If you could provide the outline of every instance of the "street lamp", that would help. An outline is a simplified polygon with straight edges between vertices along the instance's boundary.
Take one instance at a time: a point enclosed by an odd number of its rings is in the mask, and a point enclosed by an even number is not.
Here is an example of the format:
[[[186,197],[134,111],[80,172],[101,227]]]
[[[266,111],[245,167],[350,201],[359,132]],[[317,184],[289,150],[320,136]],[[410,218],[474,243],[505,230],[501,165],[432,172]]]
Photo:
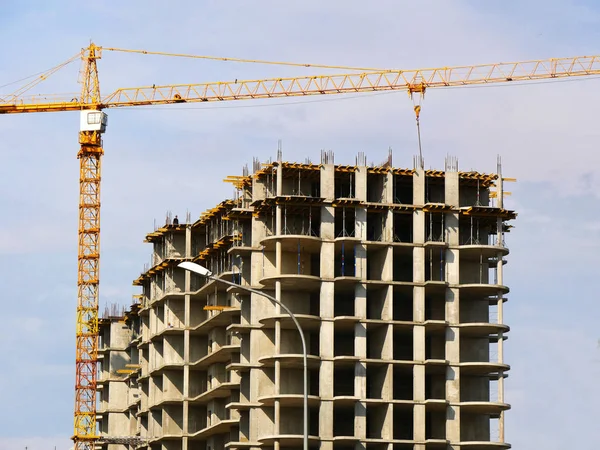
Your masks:
[[[252,293],[259,295],[268,299],[285,310],[292,320],[297,328],[301,339],[303,350],[304,391],[304,397],[303,401],[304,411],[303,446],[303,450],[308,450],[308,381],[307,358],[307,351],[305,338],[303,330],[300,324],[290,309],[272,296],[258,290],[247,287],[222,279],[215,277],[210,270],[198,264],[188,261],[178,263],[178,267],[197,274],[203,277]]]

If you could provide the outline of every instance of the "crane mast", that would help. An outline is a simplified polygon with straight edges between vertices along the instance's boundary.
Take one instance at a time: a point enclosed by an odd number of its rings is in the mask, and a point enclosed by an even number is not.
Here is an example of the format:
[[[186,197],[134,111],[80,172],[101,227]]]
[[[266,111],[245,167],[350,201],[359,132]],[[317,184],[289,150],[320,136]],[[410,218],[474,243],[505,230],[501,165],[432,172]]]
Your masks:
[[[106,126],[106,115],[102,112],[94,109],[100,99],[100,91],[97,66],[97,61],[101,56],[101,50],[92,44],[82,55],[83,65],[81,82],[82,86],[81,102],[84,106],[81,112],[79,140],[80,148],[77,156],[80,162],[80,185],[78,231],[78,291],[76,339],[76,369],[74,434],[75,450],[94,450],[94,443],[97,438],[96,431],[97,356],[98,348],[98,306],[100,235],[100,194],[102,146],[102,135]]]

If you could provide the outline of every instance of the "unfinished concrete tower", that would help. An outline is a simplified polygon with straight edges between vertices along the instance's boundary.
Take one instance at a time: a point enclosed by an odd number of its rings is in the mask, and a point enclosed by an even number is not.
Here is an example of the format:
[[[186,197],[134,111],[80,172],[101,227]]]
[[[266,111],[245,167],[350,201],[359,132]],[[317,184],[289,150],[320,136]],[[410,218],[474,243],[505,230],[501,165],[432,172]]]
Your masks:
[[[97,416],[99,433],[104,436],[117,437],[131,436],[129,413],[128,409],[129,401],[128,397],[134,393],[124,381],[126,374],[136,371],[130,364],[131,359],[129,350],[132,339],[132,329],[126,324],[124,310],[112,304],[111,308],[107,307],[102,317],[99,321],[98,369],[98,386],[99,398]]]
[[[419,160],[413,169],[392,168],[391,159],[381,166],[368,166],[362,154],[353,165],[334,165],[332,153],[323,153],[321,164],[278,162],[255,164],[253,173],[227,179],[236,185],[238,194],[204,213],[196,223],[168,224],[147,236],[154,247],[152,266],[133,283],[143,288],[139,309],[139,356],[140,369],[126,376],[132,388],[137,384],[140,395],[133,418],[139,420],[139,435],[152,450],[288,449],[302,447],[303,418],[302,411],[303,378],[301,340],[288,315],[263,297],[245,292],[244,287],[266,290],[292,310],[304,329],[309,355],[309,446],[326,450],[358,449],[391,450],[467,449],[478,450],[510,448],[504,440],[504,379],[509,368],[504,362],[502,349],[508,328],[503,322],[502,310],[508,288],[503,284],[504,236],[516,214],[504,208],[502,175],[458,171],[456,160],[447,160],[445,171],[423,170]],[[240,287],[234,288],[190,274],[176,266],[183,260],[195,261]]]

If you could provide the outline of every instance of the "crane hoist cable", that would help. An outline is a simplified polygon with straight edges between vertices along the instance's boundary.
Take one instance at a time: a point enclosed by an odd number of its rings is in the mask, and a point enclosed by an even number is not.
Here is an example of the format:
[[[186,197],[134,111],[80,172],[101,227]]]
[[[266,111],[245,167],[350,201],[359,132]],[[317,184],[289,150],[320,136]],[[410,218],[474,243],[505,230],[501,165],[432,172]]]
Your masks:
[[[415,105],[414,108],[415,113],[416,117],[417,132],[418,138],[418,145],[420,161],[421,169],[425,168],[424,167],[424,163],[422,149],[421,133],[420,128],[420,115],[421,105]]]
[[[419,164],[421,169],[424,169],[424,161],[422,149],[422,145],[420,123],[420,114],[422,106],[421,105],[424,98],[426,87],[424,80],[421,79],[419,83],[415,83],[408,86],[408,93],[413,103],[413,109],[415,114],[416,120],[418,140],[419,158]]]

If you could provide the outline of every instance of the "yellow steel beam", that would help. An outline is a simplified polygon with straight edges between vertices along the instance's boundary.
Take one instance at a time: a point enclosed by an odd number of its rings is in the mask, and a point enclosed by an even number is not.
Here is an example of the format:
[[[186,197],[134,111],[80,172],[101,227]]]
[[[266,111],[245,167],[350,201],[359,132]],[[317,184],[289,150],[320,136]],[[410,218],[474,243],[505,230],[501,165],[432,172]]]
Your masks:
[[[203,307],[204,310],[209,311],[222,311],[227,310],[236,309],[235,307],[227,306],[217,306],[207,305]]]

